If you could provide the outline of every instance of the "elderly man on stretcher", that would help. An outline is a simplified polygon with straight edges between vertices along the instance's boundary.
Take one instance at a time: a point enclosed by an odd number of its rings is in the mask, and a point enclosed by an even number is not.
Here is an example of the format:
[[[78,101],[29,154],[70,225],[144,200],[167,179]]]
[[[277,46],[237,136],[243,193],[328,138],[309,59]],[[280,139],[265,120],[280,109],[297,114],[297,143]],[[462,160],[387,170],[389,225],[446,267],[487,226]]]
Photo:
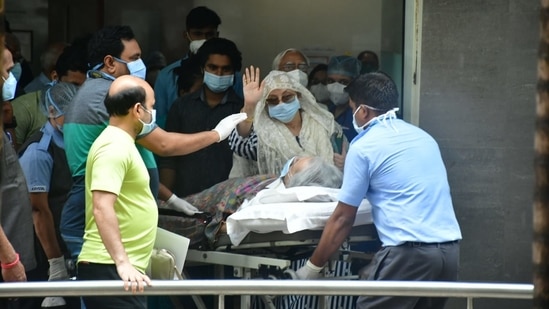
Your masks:
[[[214,243],[219,232],[225,232],[225,223],[228,217],[241,207],[261,203],[267,203],[275,197],[277,203],[288,202],[296,202],[300,200],[313,200],[319,202],[332,201],[329,195],[311,193],[307,190],[290,190],[287,188],[304,187],[327,188],[337,189],[341,186],[342,178],[342,173],[334,164],[319,157],[305,156],[298,156],[287,161],[280,175],[259,175],[241,178],[231,178],[199,193],[185,197],[185,201],[194,206],[198,211],[193,215],[197,219],[191,220],[180,213],[162,211],[159,220],[159,226],[163,228],[182,235],[191,239],[191,246],[207,246]]]

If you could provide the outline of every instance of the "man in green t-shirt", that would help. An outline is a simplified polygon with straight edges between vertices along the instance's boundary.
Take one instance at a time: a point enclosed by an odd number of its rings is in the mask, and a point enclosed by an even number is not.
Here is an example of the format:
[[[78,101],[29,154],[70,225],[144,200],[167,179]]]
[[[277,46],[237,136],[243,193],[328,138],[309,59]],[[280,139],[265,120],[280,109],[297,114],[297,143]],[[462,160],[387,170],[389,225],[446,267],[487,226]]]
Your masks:
[[[149,277],[145,275],[155,240],[158,217],[156,202],[149,185],[150,176],[135,144],[135,138],[155,125],[154,100],[154,92],[147,82],[137,77],[126,75],[113,81],[104,102],[109,116],[109,124],[97,138],[90,148],[86,165],[85,191],[86,199],[84,244],[78,259],[78,279],[83,280],[124,280],[126,290],[143,291],[145,286],[151,284]],[[86,308],[146,308],[146,297],[133,294],[128,296],[98,297],[83,297]]]

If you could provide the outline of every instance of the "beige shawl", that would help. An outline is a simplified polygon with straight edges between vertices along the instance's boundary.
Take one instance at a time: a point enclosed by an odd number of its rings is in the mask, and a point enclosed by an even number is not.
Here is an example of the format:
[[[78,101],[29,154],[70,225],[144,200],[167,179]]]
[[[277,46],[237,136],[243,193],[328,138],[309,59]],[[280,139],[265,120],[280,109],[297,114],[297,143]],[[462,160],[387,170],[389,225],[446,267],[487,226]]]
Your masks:
[[[258,138],[257,155],[259,174],[278,174],[287,160],[296,155],[309,155],[320,156],[329,162],[333,162],[333,150],[331,142],[331,138],[334,133],[341,133],[341,128],[334,120],[333,115],[319,105],[312,94],[297,81],[292,78],[285,72],[273,70],[265,77],[265,87],[260,101],[256,107],[254,119],[254,129]],[[302,127],[298,137],[303,149],[298,144],[295,137],[285,124],[269,116],[265,101],[270,92],[275,89],[290,89],[301,94],[299,99],[302,119]]]

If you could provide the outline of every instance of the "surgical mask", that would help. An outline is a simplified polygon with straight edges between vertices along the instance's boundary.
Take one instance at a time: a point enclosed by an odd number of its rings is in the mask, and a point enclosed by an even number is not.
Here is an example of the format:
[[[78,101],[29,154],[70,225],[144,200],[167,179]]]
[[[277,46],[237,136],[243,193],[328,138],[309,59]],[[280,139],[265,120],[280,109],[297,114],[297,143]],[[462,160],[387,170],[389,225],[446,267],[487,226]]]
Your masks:
[[[284,123],[289,123],[294,117],[296,113],[299,110],[300,106],[299,100],[298,101],[297,97],[291,102],[285,103],[281,102],[275,106],[269,105],[268,106],[269,115],[273,118],[278,120]]]
[[[365,124],[361,126],[358,126],[355,116],[358,111],[362,106],[363,105],[359,105],[353,114],[353,121],[352,119],[353,126],[356,132],[359,134],[363,131],[364,131],[364,129],[367,125],[368,123]]]
[[[327,88],[327,86],[321,83],[314,85],[312,85],[310,91],[314,96],[317,102],[326,102],[330,100],[330,93]]]
[[[118,58],[114,57],[115,60],[122,63],[125,63],[130,73],[130,75],[135,76],[144,80],[146,76],[146,67],[142,59],[140,58],[136,60],[129,62],[123,60]]]
[[[234,84],[234,74],[228,75],[219,76],[215,74],[211,73],[205,71],[203,80],[206,85],[212,92],[216,93],[220,93],[225,91]]]
[[[147,110],[143,105],[141,105],[143,109],[144,110],[151,115],[151,119],[150,123],[146,123],[140,119],[139,120],[143,125],[143,126],[138,136],[142,136],[147,134],[151,132],[156,126],[156,110],[154,109],[151,111]]]
[[[356,132],[360,134],[368,125],[376,121],[380,121],[382,123],[387,126],[387,119],[389,119],[390,124],[393,129],[397,132],[398,132],[392,121],[392,120],[397,118],[396,112],[399,111],[399,108],[394,108],[390,110],[385,113],[378,116],[369,120],[368,122],[361,126],[358,126],[355,116],[358,111],[360,107],[364,106],[369,109],[377,111],[381,110],[367,105],[359,105],[356,110],[353,114],[353,126]]]
[[[189,49],[192,54],[196,54],[200,48],[206,41],[206,39],[202,39],[200,40],[194,40],[190,42]]]
[[[287,161],[281,171],[280,176],[281,177],[285,177],[288,173],[291,166],[295,158],[295,156],[293,157]]]
[[[330,95],[330,99],[334,105],[343,105],[348,103],[349,101],[349,95],[344,90],[346,86],[338,82],[337,82],[332,83],[327,85],[327,90],[329,91]]]
[[[22,74],[22,67],[20,63],[18,62],[16,62],[11,70],[11,71],[15,77],[17,81],[19,81]]]
[[[4,82],[2,90],[3,101],[8,101],[12,100],[15,96],[17,84],[17,80],[11,71],[10,73],[9,71],[9,75],[7,79],[3,77],[4,81]]]
[[[290,77],[299,82],[299,83],[305,87],[307,86],[308,82],[308,77],[306,73],[301,70],[297,69],[287,72],[287,74],[291,76]]]

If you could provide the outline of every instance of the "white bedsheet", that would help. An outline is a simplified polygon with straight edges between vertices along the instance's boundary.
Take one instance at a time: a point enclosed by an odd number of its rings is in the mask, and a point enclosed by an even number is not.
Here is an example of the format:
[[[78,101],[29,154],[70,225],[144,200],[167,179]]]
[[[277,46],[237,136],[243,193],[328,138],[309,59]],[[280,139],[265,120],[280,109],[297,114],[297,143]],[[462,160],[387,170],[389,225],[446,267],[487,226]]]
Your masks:
[[[339,189],[316,187],[294,187],[288,188],[265,189],[259,192],[254,199],[244,202],[237,212],[227,217],[227,232],[233,244],[238,245],[250,232],[261,233],[267,233],[275,231],[280,231],[289,234],[304,230],[319,230],[323,228],[327,220],[334,210],[337,204],[337,194]],[[354,226],[372,223],[371,206],[367,200],[363,200],[357,212],[357,215]]]

